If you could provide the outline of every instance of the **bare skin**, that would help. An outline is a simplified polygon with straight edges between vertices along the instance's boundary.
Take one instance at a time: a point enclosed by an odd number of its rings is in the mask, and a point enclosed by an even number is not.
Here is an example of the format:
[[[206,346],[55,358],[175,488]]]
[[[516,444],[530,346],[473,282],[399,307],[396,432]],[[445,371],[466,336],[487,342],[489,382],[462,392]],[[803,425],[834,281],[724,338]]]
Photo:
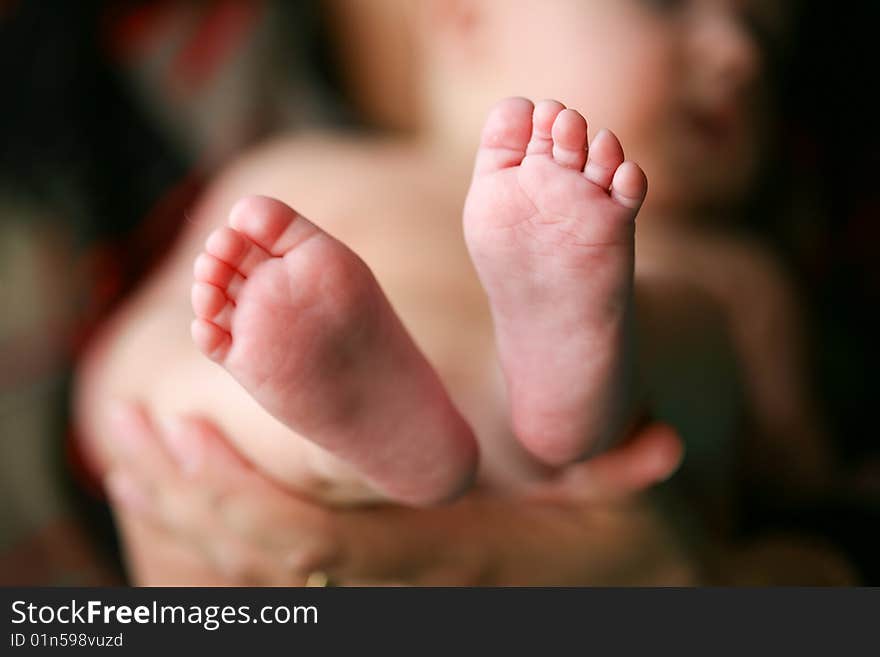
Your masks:
[[[681,457],[680,443],[669,426],[647,426],[619,449],[570,468],[566,476],[522,497],[497,496],[487,491],[471,491],[454,504],[430,509],[414,509],[391,505],[335,510],[311,503],[260,475],[230,447],[209,421],[182,417],[166,431],[155,426],[144,410],[124,404],[114,416],[115,434],[128,437],[113,447],[113,466],[106,483],[128,551],[127,556],[132,580],[139,585],[304,585],[315,579],[317,570],[336,584],[482,585],[619,584],[632,583],[693,584],[697,568],[650,502],[635,495],[673,472]]]
[[[250,197],[236,203],[226,226],[212,232],[196,262],[191,298],[197,319],[192,324],[193,339],[202,352],[225,367],[262,406],[297,434],[321,446],[353,467],[371,487],[391,500],[422,505],[459,495],[474,477],[477,444],[429,365],[409,338],[368,268],[352,251],[284,204],[266,197]],[[585,119],[551,100],[534,107],[530,101],[515,98],[500,102],[488,118],[464,215],[465,233],[492,308],[502,365],[507,375],[515,430],[528,449],[552,465],[565,465],[623,432],[621,397],[630,394],[624,365],[630,355],[626,337],[633,278],[633,221],[647,189],[644,174],[632,163],[623,164],[621,146],[610,132],[600,133],[588,165]]]
[[[98,469],[103,469],[108,449],[100,437],[113,434],[107,399],[139,399],[148,405],[160,420],[185,412],[213,417],[243,453],[267,474],[324,502],[350,504],[381,499],[383,494],[367,483],[356,468],[315,444],[294,434],[245,394],[233,379],[199,353],[186,329],[193,318],[187,291],[194,261],[210,232],[224,224],[236,200],[249,193],[271,196],[296,206],[306,216],[321,217],[321,227],[355,248],[381,284],[388,299],[480,441],[483,459],[479,481],[508,488],[525,479],[546,477],[548,470],[527,456],[511,435],[495,363],[491,321],[482,288],[470,265],[457,218],[461,210],[449,198],[463,198],[466,179],[438,165],[414,167],[414,162],[427,163],[417,147],[365,142],[355,144],[323,139],[280,142],[250,157],[220,179],[197,210],[193,222],[161,270],[110,322],[84,362],[77,403],[82,427]],[[316,180],[331,172],[335,176],[349,174],[352,182],[344,196]],[[435,189],[436,180],[448,181],[447,191]],[[396,198],[393,207],[376,200]],[[427,239],[432,246],[428,251],[418,247]]]
[[[586,120],[577,112],[549,99],[534,105],[528,99],[514,98],[497,103],[487,119],[464,212],[465,236],[492,309],[500,361],[506,377],[515,433],[532,454],[551,465],[565,465],[605,446],[620,434],[633,413],[634,383],[628,370],[633,357],[631,313],[634,266],[634,220],[648,188],[644,174],[633,162],[624,163],[623,149],[611,131],[600,132],[588,150]]]
[[[407,333],[366,265],[348,248],[279,201],[264,197],[248,197],[237,203],[230,214],[229,226],[213,231],[196,263],[191,298],[197,319],[192,322],[192,337],[200,350],[231,373],[261,406],[296,432],[353,466],[369,485],[391,500],[417,505],[429,504],[460,495],[471,483],[477,467],[477,447],[470,428],[452,404],[440,380]]]
[[[559,1],[512,3],[400,3],[428,10],[430,20],[413,40],[426,45],[426,66],[417,80],[400,79],[425,105],[420,113],[391,93],[378,96],[421,127],[428,146],[322,137],[279,142],[244,159],[219,180],[195,214],[193,224],[160,273],[119,314],[85,363],[79,405],[84,432],[106,466],[115,432],[106,403],[113,396],[143,400],[161,421],[181,412],[209,416],[259,471],[325,502],[373,501],[381,495],[353,467],[281,425],[194,349],[184,329],[191,315],[186,294],[192,263],[210,232],[224,223],[236,199],[260,193],[282,200],[361,255],[477,436],[483,456],[478,484],[506,488],[554,476],[521,448],[510,427],[511,408],[496,368],[492,315],[503,306],[494,283],[481,288],[460,238],[458,221],[478,125],[489,103],[510,93],[558,97],[587,110],[596,126],[611,125],[651,177],[652,193],[641,213],[634,284],[640,370],[645,382],[645,398],[661,416],[682,427],[686,440],[696,436],[690,459],[711,486],[715,486],[748,417],[757,428],[754,452],[782,486],[791,478],[813,482],[825,462],[810,399],[800,382],[796,306],[782,276],[756,248],[690,228],[712,215],[704,210],[736,200],[749,183],[760,150],[755,89],[762,65],[758,43],[747,30],[742,7],[731,0],[697,0],[681,3]],[[383,49],[367,47],[352,55],[351,70],[369,61],[375,74],[390,70],[369,58]],[[563,442],[571,454],[594,443],[595,437]],[[776,3],[756,3],[758,18],[772,28],[775,21],[762,14]],[[148,540],[131,539],[142,554],[149,552]],[[395,51],[392,61],[417,61]],[[491,310],[484,291],[499,300]],[[355,20],[359,33],[370,24]]]
[[[467,182],[437,160],[433,170],[423,165],[431,160],[412,147],[310,140],[278,144],[250,158],[223,177],[201,206],[190,229],[164,267],[107,328],[84,367],[79,407],[87,438],[93,438],[97,460],[106,448],[96,436],[111,435],[106,399],[140,399],[149,405],[160,419],[182,413],[212,416],[238,447],[266,473],[322,501],[348,504],[381,499],[384,494],[368,483],[356,468],[277,422],[195,348],[186,330],[192,316],[185,293],[193,262],[208,234],[224,223],[237,197],[249,193],[263,193],[296,203],[305,215],[322,216],[325,228],[356,249],[381,283],[390,303],[423,352],[479,440],[483,458],[479,482],[507,489],[550,477],[553,473],[528,454],[513,434],[501,380],[494,374],[496,359],[490,308],[483,289],[470,264],[449,198],[460,197]],[[706,408],[710,416],[717,403],[703,375],[695,376],[693,388],[665,385],[678,374],[663,369],[671,362],[676,372],[687,371],[686,362],[701,363],[701,354],[734,349],[710,335],[724,336],[723,299],[717,289],[693,289],[691,272],[669,275],[686,260],[674,255],[691,242],[650,237],[639,242],[643,257],[637,295],[640,306],[642,340],[650,398],[677,394]],[[360,175],[345,199],[312,181],[330,170]],[[392,212],[378,204],[376,190],[386,183],[399,190],[401,179],[418,194],[404,195]],[[739,252],[726,242],[706,243],[701,256],[708,264],[727,258],[736,263]],[[654,279],[671,281],[688,300],[671,308],[667,302],[651,303],[652,297],[671,299],[667,289],[654,293]],[[723,422],[716,420],[709,429],[731,441],[737,430],[734,408]],[[733,389],[735,372],[728,373],[731,380],[716,387],[723,391]],[[665,352],[667,357],[655,367],[651,354]],[[717,317],[714,330],[705,331],[706,317]],[[436,190],[437,180],[448,181],[447,191]],[[372,164],[381,159],[386,165],[381,174]],[[430,251],[418,248],[425,239],[430,239]],[[678,422],[674,412],[664,419]],[[806,463],[821,462],[819,455]]]
[[[330,509],[308,502],[263,477],[235,452],[209,421],[179,417],[167,431],[156,427],[142,409],[124,404],[115,415],[115,434],[128,437],[114,446],[114,464],[106,485],[124,539],[131,580],[140,585],[322,585],[329,580],[335,585],[399,584],[404,585],[684,585],[700,583],[747,585],[789,584],[850,585],[858,580],[847,564],[831,547],[809,536],[771,536],[733,545],[720,544],[701,554],[686,548],[648,497],[636,493],[671,474],[682,455],[673,429],[659,424],[644,427],[629,441],[612,451],[569,468],[565,477],[524,497],[508,498],[474,490],[453,506],[417,510],[388,505],[366,509]]]

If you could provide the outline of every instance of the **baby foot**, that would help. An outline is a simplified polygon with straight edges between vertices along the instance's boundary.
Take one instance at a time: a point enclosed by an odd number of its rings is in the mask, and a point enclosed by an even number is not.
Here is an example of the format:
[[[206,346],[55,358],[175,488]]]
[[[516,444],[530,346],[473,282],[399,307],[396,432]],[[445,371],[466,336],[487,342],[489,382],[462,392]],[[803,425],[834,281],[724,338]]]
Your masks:
[[[476,466],[476,445],[470,428],[455,409],[436,374],[406,332],[367,266],[353,252],[278,200],[252,196],[239,202],[230,213],[229,226],[213,231],[195,265],[192,303],[197,318],[191,327],[195,344],[208,356],[224,366],[265,409],[301,436],[309,439],[355,467],[373,487],[391,499],[421,506],[457,496],[470,482]]]
[[[610,131],[599,132],[588,149],[585,118],[555,101],[544,101],[535,106],[524,98],[502,100],[491,112],[484,129],[464,213],[464,226],[467,245],[491,305],[500,360],[507,384],[514,432],[527,448],[540,459],[555,466],[570,462],[601,448],[621,431],[628,410],[629,342],[627,338],[634,269],[634,220],[646,193],[647,181],[639,166],[625,161],[618,139]]]

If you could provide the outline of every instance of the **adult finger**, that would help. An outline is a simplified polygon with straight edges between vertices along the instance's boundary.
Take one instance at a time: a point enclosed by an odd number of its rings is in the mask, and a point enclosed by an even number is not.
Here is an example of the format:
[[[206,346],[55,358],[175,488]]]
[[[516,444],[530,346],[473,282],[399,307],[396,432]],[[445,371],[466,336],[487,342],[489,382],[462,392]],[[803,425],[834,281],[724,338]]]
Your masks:
[[[684,452],[683,443],[676,430],[664,423],[654,423],[639,430],[631,439],[610,451],[584,462],[570,466],[555,480],[536,489],[535,496],[575,500],[579,502],[594,501],[598,502],[624,498],[643,491],[651,486],[666,480],[675,473],[683,460]]]

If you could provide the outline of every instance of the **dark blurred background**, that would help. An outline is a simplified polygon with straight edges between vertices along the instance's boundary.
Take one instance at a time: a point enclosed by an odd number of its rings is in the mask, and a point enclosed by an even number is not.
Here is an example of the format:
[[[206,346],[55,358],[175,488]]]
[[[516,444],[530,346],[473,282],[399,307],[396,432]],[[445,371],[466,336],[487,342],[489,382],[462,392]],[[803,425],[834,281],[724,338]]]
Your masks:
[[[0,115],[0,413],[0,584],[90,584],[122,581],[109,515],[85,476],[70,445],[68,401],[74,361],[96,325],[171,243],[185,210],[209,175],[241,150],[268,135],[321,123],[353,122],[339,89],[319,2],[224,1],[54,2],[0,0],[0,74],[5,92]],[[779,79],[783,118],[773,183],[785,182],[787,211],[757,213],[750,229],[773,247],[795,273],[808,308],[814,379],[846,474],[842,489],[810,508],[789,508],[765,499],[748,500],[748,531],[796,529],[829,539],[850,558],[866,584],[880,582],[880,447],[874,402],[877,394],[880,270],[874,246],[880,242],[880,189],[873,177],[880,168],[880,143],[875,125],[878,60],[874,34],[880,15],[876,3],[831,3],[811,0],[801,3],[794,48]]]

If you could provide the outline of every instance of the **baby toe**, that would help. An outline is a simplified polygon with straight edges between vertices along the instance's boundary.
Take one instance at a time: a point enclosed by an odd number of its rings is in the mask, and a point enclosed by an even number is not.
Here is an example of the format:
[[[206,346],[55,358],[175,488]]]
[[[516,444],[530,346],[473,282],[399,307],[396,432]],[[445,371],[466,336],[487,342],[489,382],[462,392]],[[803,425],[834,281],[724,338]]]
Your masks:
[[[205,251],[239,272],[242,276],[247,277],[255,267],[268,259],[269,254],[241,232],[229,227],[221,227],[213,232],[206,242]]]
[[[544,155],[551,155],[553,148],[552,128],[557,116],[566,108],[563,104],[554,100],[543,100],[536,104],[533,114],[532,127],[532,136],[527,148],[527,155],[539,154]]]
[[[191,332],[192,338],[197,347],[203,353],[209,358],[216,361],[222,361],[228,353],[231,345],[231,335],[216,325],[209,321],[201,318],[196,318],[191,325]]]
[[[563,167],[579,170],[583,169],[587,156],[587,123],[583,116],[575,110],[565,109],[558,114],[553,124],[552,130],[553,146],[552,153],[555,161]]]
[[[223,290],[207,283],[196,282],[192,287],[191,294],[191,301],[194,312],[198,318],[210,321],[225,331],[230,332],[235,304],[226,295]]]
[[[519,165],[523,159],[531,133],[531,118],[535,106],[526,98],[509,98],[497,103],[490,112],[483,130],[475,167],[475,174],[480,175]]]
[[[230,213],[230,225],[248,238],[265,251],[273,256],[283,256],[304,240],[319,233],[318,229],[289,206],[278,200],[264,196],[249,196],[236,203]]]
[[[634,211],[639,209],[647,193],[647,179],[641,168],[633,162],[627,161],[620,165],[614,173],[611,185],[611,196],[621,205]]]
[[[232,299],[236,299],[244,279],[237,271],[222,261],[207,253],[202,253],[195,259],[193,270],[194,279],[198,282],[209,284],[225,290],[226,296]]]
[[[624,153],[618,138],[610,130],[604,129],[597,134],[589,148],[589,157],[584,172],[586,177],[592,182],[606,190],[610,187],[615,172],[624,160]]]

